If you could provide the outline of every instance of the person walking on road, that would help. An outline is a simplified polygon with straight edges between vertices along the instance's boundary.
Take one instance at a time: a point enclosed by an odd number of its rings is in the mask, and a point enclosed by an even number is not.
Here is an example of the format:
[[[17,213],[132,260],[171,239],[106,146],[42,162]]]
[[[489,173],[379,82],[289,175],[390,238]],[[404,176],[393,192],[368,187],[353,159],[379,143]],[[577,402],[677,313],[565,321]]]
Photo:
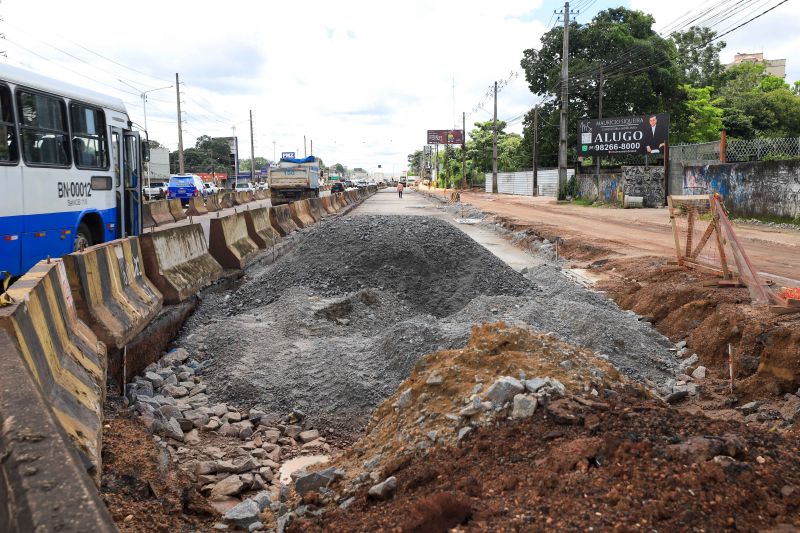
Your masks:
[[[404,184],[401,182],[399,182],[397,186],[398,194],[399,194],[399,198],[402,199],[403,195]]]

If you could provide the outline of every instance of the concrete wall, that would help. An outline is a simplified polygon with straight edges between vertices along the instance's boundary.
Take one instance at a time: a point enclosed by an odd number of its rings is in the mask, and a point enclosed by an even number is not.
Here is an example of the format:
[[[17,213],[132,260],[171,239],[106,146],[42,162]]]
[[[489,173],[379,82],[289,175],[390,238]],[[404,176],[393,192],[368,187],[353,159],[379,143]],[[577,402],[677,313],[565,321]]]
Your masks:
[[[624,184],[624,194],[627,196],[639,196],[643,197],[643,207],[659,207],[664,205],[665,201],[665,186],[664,169],[660,166],[652,166],[648,167],[640,166],[623,166]]]
[[[683,194],[707,194],[719,192],[727,209],[733,215],[742,217],[761,216],[777,216],[793,218],[800,217],[800,161],[763,161],[757,162],[722,164],[723,163],[695,166],[684,166]]]
[[[577,181],[579,192],[579,197],[582,198],[614,205],[622,205],[622,196],[624,180],[622,173],[604,173],[597,176],[590,174],[582,174],[577,176]],[[599,182],[599,193],[598,190],[598,180]]]

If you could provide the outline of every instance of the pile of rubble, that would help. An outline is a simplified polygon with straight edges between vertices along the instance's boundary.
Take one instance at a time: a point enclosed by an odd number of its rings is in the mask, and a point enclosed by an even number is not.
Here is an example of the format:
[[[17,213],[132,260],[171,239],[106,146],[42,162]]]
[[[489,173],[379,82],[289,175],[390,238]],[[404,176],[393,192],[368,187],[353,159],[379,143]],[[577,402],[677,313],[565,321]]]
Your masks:
[[[280,515],[285,508],[286,491],[280,482],[280,468],[286,460],[302,455],[331,453],[332,447],[318,429],[312,428],[301,411],[295,410],[281,419],[253,408],[244,413],[227,404],[211,404],[205,393],[206,386],[202,381],[203,365],[192,359],[184,348],[178,348],[168,353],[158,362],[147,367],[143,376],[138,376],[126,386],[126,397],[130,407],[177,468],[185,472],[213,508],[223,514],[223,522],[256,531],[261,527],[260,513],[267,510]]]
[[[295,474],[294,490],[302,501],[285,519],[324,514],[326,505],[346,508],[352,504],[358,490],[367,489],[371,499],[384,500],[391,497],[397,485],[391,474],[402,465],[438,446],[457,446],[479,428],[492,426],[503,420],[528,419],[542,406],[554,417],[570,418],[565,409],[574,400],[567,400],[576,392],[586,393],[583,404],[590,405],[601,393],[612,394],[615,389],[628,386],[608,362],[592,352],[561,341],[551,334],[537,333],[523,327],[510,327],[501,322],[473,327],[469,342],[463,349],[439,351],[423,357],[395,394],[382,404],[371,419],[362,438],[335,460],[332,466],[320,472]]]

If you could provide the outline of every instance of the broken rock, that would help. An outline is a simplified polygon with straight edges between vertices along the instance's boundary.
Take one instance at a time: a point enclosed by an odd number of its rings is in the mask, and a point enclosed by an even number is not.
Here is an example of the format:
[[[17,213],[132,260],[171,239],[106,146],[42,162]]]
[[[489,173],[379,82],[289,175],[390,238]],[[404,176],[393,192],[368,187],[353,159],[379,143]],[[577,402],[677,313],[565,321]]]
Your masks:
[[[515,395],[524,391],[524,387],[521,382],[514,378],[509,376],[504,376],[493,383],[488,390],[486,394],[487,399],[491,401],[495,407],[499,407],[512,400]]]
[[[397,489],[397,480],[393,475],[384,481],[371,487],[368,492],[368,497],[375,500],[381,501],[389,499],[394,495]]]

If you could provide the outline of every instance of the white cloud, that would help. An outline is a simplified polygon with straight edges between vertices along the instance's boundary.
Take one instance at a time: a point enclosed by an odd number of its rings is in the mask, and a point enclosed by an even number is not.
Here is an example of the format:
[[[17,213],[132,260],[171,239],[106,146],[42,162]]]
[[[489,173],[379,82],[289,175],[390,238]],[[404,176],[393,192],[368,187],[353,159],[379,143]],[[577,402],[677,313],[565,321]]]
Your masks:
[[[135,122],[143,123],[142,104],[134,90],[116,80],[120,77],[141,90],[172,84],[177,71],[184,83],[185,145],[190,146],[200,134],[227,136],[235,124],[243,151],[249,154],[249,109],[254,111],[256,154],[272,158],[274,139],[276,151],[303,150],[303,134],[314,141],[314,152],[328,162],[369,168],[404,169],[407,154],[423,145],[426,130],[460,126],[462,110],[469,112],[482,98],[490,84],[518,70],[523,49],[537,46],[555,5],[544,8],[541,0],[365,2],[357,0],[288,2],[263,1],[217,2],[160,2],[145,0],[126,7],[101,0],[86,0],[71,3],[48,0],[6,0],[0,5],[7,41],[8,60],[54,77],[122,96]],[[789,3],[764,20],[765,29],[755,36],[756,24],[742,35],[750,38],[743,42],[727,38],[735,52],[762,46],[769,57],[789,57],[790,71],[797,72],[791,61],[791,45],[798,49],[797,7]],[[177,145],[175,89],[152,92],[147,99],[148,124],[151,136],[174,149]],[[498,115],[503,120],[526,112],[536,101],[521,75],[500,93]],[[633,5],[655,13],[658,20],[674,18],[676,2],[663,4],[633,0]],[[85,47],[145,74],[132,71],[96,56]],[[491,114],[478,110],[467,122],[487,120]],[[686,10],[695,6],[685,0],[676,0]],[[780,33],[769,30],[771,25],[789,29]],[[510,131],[522,131],[519,122]]]
[[[800,61],[796,53],[800,48],[800,2],[787,2],[721,39],[728,44],[721,54],[722,63],[731,63],[736,52],[763,52],[767,59],[787,59],[787,73],[786,78],[788,82],[800,79]],[[655,30],[661,30],[688,13],[697,13],[713,4],[709,1],[685,0],[673,0],[669,2],[656,2],[641,0],[631,0],[631,7],[653,14],[656,20]],[[744,9],[736,13],[732,12],[740,3],[729,2],[724,14],[718,18],[718,24],[712,28],[721,33],[749,19],[768,8],[778,4],[778,0],[767,0],[743,5]],[[723,20],[729,14],[730,18]]]

